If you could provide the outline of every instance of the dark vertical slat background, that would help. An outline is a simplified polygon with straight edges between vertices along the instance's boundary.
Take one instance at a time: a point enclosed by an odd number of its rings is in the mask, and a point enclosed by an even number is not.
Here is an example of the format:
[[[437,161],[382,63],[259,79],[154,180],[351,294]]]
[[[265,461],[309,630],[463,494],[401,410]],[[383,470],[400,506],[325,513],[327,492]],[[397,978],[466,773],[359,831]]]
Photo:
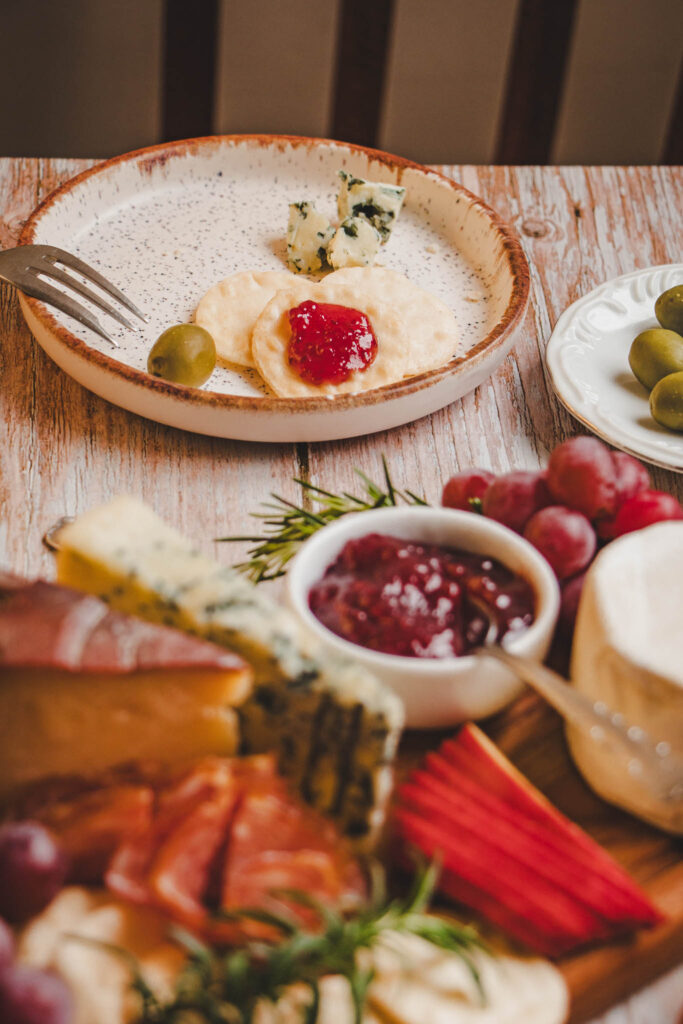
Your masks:
[[[218,28],[219,0],[165,0],[164,23],[162,135],[163,141],[207,135],[213,133],[214,96],[216,65],[216,44]]]
[[[543,164],[549,162],[572,36],[577,0],[521,0],[519,10],[498,140],[493,162],[504,164]]]
[[[394,0],[341,0],[336,59],[331,126],[331,135],[335,138],[367,146],[376,146],[378,142],[383,91],[394,10]]]
[[[680,69],[676,97],[672,110],[667,139],[663,149],[662,158],[662,163],[672,165],[683,165],[683,61]]]

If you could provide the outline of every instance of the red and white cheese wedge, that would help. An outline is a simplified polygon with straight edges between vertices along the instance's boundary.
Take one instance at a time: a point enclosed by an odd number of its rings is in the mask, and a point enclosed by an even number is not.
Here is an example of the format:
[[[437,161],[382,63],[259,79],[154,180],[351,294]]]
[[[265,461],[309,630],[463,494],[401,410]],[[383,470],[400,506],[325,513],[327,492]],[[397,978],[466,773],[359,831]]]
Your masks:
[[[661,914],[622,868],[581,829],[563,816],[512,766],[476,726],[466,724],[455,739],[445,742],[401,788],[395,818],[399,835],[429,858],[440,858],[444,868],[439,887],[445,894],[477,911],[508,934],[541,953],[560,956],[572,949],[661,921]]]
[[[115,765],[149,759],[171,764],[210,754],[234,754],[237,733],[233,706],[244,700],[251,687],[251,671],[240,657],[203,640],[113,611],[100,599],[42,581],[29,582],[6,574],[0,574],[0,801],[25,786],[56,776],[96,777]]]

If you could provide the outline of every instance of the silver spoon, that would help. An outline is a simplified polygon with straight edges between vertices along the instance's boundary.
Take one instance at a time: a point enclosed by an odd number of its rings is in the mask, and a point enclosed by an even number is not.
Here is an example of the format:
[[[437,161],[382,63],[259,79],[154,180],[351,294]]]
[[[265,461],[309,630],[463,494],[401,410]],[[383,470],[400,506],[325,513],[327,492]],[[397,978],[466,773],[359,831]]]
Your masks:
[[[545,699],[566,720],[581,730],[596,742],[605,744],[626,761],[626,771],[659,799],[670,802],[683,800],[683,759],[672,751],[669,742],[654,742],[640,726],[628,724],[620,713],[612,711],[603,701],[591,701],[569,684],[557,673],[529,658],[514,654],[504,646],[506,637],[499,638],[500,628],[489,607],[470,595],[470,599],[488,622],[489,626],[481,647],[472,653],[482,659],[494,659],[504,664]]]

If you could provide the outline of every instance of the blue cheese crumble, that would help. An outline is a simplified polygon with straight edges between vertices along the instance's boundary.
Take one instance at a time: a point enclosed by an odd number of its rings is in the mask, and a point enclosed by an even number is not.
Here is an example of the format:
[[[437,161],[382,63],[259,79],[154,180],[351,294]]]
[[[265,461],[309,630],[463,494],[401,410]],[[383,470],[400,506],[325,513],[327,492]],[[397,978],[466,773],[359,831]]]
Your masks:
[[[235,710],[239,720],[239,752],[245,755],[275,751],[281,770],[306,801],[337,821],[343,831],[361,845],[371,844],[383,822],[392,783],[392,765],[404,717],[401,700],[362,666],[338,657],[314,640],[291,612],[233,570],[214,563],[149,508],[134,498],[122,496],[87,512],[60,531],[57,575],[61,583],[98,595],[113,608],[184,630],[237,652],[252,665],[254,680],[252,694]]]
[[[353,216],[345,219],[336,231],[328,246],[327,253],[327,258],[330,265],[335,270],[348,267],[360,267],[372,265],[381,245],[381,236],[374,226],[365,218],[361,216]]]
[[[287,233],[287,262],[292,272],[308,274],[316,273],[327,267],[327,247],[335,232],[334,228],[324,215],[317,211],[313,203],[305,202],[290,203]]]
[[[342,222],[349,217],[365,217],[379,233],[383,244],[387,242],[402,206],[405,195],[405,188],[388,184],[368,181],[354,176],[341,169],[338,173],[341,180],[341,186],[337,199],[338,214]]]

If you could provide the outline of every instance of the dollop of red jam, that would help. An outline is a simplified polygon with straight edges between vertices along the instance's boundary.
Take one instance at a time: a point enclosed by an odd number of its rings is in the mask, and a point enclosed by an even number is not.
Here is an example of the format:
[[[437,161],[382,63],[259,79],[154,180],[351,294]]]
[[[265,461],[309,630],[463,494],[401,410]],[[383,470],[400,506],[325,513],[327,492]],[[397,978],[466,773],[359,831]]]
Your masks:
[[[364,647],[389,654],[421,658],[443,658],[463,655],[481,644],[490,625],[484,614],[471,600],[472,596],[489,607],[499,626],[500,635],[528,627],[534,619],[535,606],[533,589],[528,582],[494,559],[461,550],[403,540],[395,537],[373,533],[361,538],[348,541],[335,561],[309,592],[309,606],[314,615],[331,631],[343,638]]]
[[[291,331],[288,353],[289,363],[302,380],[317,385],[326,383],[339,384],[349,379],[353,372],[366,370],[376,357],[378,349],[378,343],[369,319],[363,312],[349,307],[308,300],[289,310],[288,314]]]

